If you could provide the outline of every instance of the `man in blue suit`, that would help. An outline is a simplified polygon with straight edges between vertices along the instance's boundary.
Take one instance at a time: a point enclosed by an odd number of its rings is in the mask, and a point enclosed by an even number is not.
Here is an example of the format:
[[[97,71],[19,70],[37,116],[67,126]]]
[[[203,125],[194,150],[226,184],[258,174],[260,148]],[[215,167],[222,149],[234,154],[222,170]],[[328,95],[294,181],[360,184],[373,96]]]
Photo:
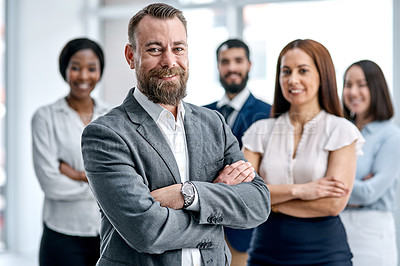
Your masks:
[[[224,116],[233,133],[238,141],[241,149],[242,143],[241,139],[245,131],[249,128],[251,124],[260,119],[264,119],[269,117],[271,106],[268,104],[254,97],[246,86],[249,76],[251,65],[249,48],[244,42],[238,39],[229,39],[221,44],[217,49],[216,53],[221,85],[225,90],[225,94],[221,100],[204,106],[211,109],[218,110]],[[245,230],[237,229],[225,228],[225,232],[228,244],[232,253],[232,266],[237,266],[246,265],[247,257],[246,251],[249,247],[252,233],[252,229]]]

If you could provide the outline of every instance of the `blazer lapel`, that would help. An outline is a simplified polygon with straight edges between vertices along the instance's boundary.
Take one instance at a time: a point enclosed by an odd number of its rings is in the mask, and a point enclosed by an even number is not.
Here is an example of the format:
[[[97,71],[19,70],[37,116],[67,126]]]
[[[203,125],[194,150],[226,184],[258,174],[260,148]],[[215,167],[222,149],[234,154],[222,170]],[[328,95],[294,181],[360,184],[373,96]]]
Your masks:
[[[183,102],[185,110],[185,116],[184,123],[187,145],[189,161],[189,177],[191,181],[197,181],[199,176],[201,167],[204,167],[203,160],[203,156],[201,156],[203,153],[202,145],[198,145],[204,142],[203,130],[199,121],[191,107],[187,104]]]
[[[131,89],[123,103],[123,105],[130,119],[133,123],[137,125],[136,131],[146,140],[163,160],[173,177],[176,183],[181,183],[181,180],[178,167],[173,153],[170,148],[164,136],[154,120],[150,116],[142,107],[133,96],[133,89]]]
[[[250,93],[250,94],[246,101],[239,112],[236,119],[234,124],[232,127],[232,131],[235,135],[235,137],[240,130],[240,129],[244,127],[250,121],[246,121],[248,114],[253,112],[253,110],[252,110],[254,106],[253,103],[255,100],[254,96]]]

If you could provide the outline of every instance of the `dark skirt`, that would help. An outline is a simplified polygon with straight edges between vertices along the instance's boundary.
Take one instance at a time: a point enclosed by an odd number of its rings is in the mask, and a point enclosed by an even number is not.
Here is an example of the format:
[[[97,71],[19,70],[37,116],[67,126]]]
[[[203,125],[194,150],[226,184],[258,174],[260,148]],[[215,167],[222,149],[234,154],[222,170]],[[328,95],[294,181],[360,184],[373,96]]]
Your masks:
[[[278,213],[271,213],[267,221],[254,230],[249,253],[249,266],[261,265],[265,266],[270,265],[300,265],[315,266],[319,265],[328,266],[350,266],[352,257],[347,241],[345,230],[339,216],[333,216],[317,218],[298,218]]]

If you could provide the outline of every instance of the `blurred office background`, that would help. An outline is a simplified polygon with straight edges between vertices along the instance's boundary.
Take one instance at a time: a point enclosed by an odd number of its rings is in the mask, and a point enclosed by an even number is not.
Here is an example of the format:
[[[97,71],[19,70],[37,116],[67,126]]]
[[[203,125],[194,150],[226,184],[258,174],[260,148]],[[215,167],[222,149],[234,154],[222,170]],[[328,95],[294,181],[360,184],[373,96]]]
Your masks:
[[[40,106],[51,103],[69,91],[58,70],[58,54],[69,39],[84,36],[95,39],[103,45],[106,57],[105,73],[95,95],[115,106],[121,102],[129,89],[135,84],[135,76],[126,63],[124,56],[124,46],[127,42],[127,25],[130,17],[151,1],[145,0],[0,0],[0,265],[27,266],[38,265],[37,257],[42,227],[41,219],[43,195],[35,176],[32,164],[30,122],[33,112]],[[250,76],[249,87],[256,96],[272,104],[276,61],[278,54],[285,44],[297,38],[311,38],[324,44],[331,53],[335,64],[340,96],[344,71],[352,62],[363,59],[373,60],[381,66],[387,78],[397,109],[395,120],[399,125],[400,103],[400,0],[246,0],[170,0],[165,2],[182,9],[188,21],[188,32],[190,67],[190,76],[186,101],[200,105],[219,99],[224,92],[219,83],[216,65],[215,50],[219,43],[231,37],[240,37],[250,45],[253,66]],[[396,215],[400,240],[400,210]]]

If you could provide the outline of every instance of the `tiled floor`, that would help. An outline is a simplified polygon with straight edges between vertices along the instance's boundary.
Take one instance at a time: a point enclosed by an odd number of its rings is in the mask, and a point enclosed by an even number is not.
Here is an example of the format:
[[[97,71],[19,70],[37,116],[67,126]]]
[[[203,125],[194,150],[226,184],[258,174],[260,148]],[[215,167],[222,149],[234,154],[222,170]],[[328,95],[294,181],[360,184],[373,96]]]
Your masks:
[[[25,257],[19,256],[13,253],[0,253],[0,266],[38,266],[38,263],[37,258]]]

